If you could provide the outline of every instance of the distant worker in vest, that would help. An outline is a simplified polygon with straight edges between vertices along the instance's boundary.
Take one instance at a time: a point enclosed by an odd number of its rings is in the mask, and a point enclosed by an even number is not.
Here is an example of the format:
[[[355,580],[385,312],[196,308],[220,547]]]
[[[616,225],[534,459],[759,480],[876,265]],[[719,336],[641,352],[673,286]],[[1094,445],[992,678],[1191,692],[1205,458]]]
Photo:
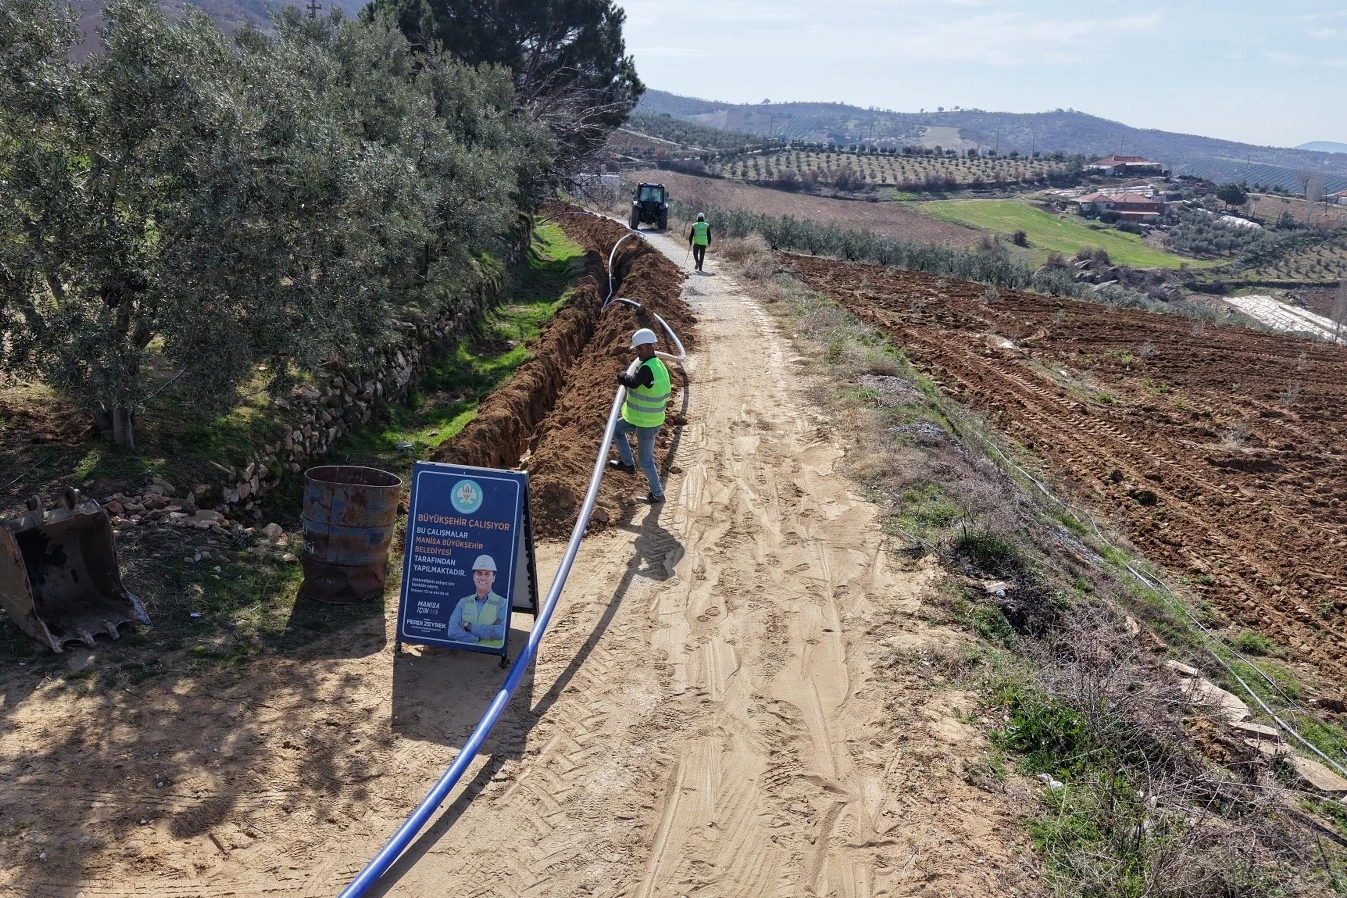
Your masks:
[[[472,577],[476,591],[460,600],[450,616],[446,638],[453,641],[473,643],[490,648],[500,648],[504,645],[505,629],[508,625],[510,610],[507,600],[493,591],[497,570],[496,563],[490,555],[481,554],[473,563]]]
[[[614,437],[619,458],[609,461],[609,467],[633,474],[635,467],[627,435],[633,432],[637,434],[637,448],[640,464],[650,489],[645,501],[651,504],[663,503],[664,495],[654,457],[656,437],[665,421],[667,402],[671,394],[669,373],[662,360],[655,356],[656,336],[649,328],[641,328],[633,334],[631,345],[642,362],[634,374],[619,373],[618,382],[627,389]]]
[[[693,253],[696,269],[698,273],[702,271],[706,251],[711,242],[710,227],[706,221],[704,213],[698,213],[689,233],[689,243]]]

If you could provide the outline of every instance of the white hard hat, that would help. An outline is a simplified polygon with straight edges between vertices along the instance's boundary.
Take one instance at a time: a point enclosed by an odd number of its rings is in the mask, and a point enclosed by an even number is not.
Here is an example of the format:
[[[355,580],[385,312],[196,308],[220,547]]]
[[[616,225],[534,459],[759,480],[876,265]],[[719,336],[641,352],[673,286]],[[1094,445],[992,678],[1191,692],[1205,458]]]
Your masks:
[[[697,220],[700,221],[704,221],[705,217],[704,213],[698,213],[697,216]]]
[[[487,571],[496,572],[497,570],[496,564],[491,556],[483,554],[477,557],[473,564],[473,571],[483,570]]]
[[[654,332],[648,328],[642,328],[634,332],[631,343],[631,348],[635,348],[642,345],[657,343],[657,338]]]

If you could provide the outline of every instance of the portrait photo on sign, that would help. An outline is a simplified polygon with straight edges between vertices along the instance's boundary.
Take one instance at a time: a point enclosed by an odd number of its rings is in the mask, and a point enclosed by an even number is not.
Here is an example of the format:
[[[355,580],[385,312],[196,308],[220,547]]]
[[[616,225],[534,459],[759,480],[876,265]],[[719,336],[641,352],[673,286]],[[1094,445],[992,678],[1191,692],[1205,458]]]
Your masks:
[[[414,470],[398,627],[398,641],[506,655],[509,634],[513,583],[519,550],[525,481],[520,474],[418,462]]]
[[[497,564],[491,555],[481,554],[472,563],[473,592],[459,600],[450,616],[446,636],[449,641],[470,643],[489,648],[503,648],[510,612],[510,601],[494,591],[497,574]]]

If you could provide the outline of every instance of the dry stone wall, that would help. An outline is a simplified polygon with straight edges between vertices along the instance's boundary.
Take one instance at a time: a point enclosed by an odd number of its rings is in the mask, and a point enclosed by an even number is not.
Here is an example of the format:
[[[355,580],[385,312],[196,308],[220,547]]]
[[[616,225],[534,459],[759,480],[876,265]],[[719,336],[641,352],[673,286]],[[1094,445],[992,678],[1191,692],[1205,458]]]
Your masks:
[[[280,440],[261,449],[246,464],[236,467],[217,466],[223,477],[216,483],[216,509],[232,517],[258,517],[258,498],[278,485],[286,471],[296,474],[323,458],[336,440],[353,429],[370,423],[382,405],[405,399],[433,359],[452,346],[469,323],[466,314],[438,319],[433,325],[407,326],[404,343],[381,351],[374,362],[358,370],[336,370],[296,389],[288,399],[276,401],[288,414]]]
[[[342,435],[371,422],[382,406],[405,398],[437,357],[451,348],[471,323],[470,313],[462,312],[422,325],[402,324],[403,341],[384,349],[359,368],[329,368],[313,382],[296,388],[288,398],[274,401],[284,422],[280,439],[263,447],[238,466],[212,463],[219,476],[194,486],[185,496],[176,496],[172,485],[158,478],[136,493],[117,493],[101,500],[116,523],[165,523],[209,529],[236,527],[261,519],[260,498],[279,484],[286,471],[296,474],[320,461]]]

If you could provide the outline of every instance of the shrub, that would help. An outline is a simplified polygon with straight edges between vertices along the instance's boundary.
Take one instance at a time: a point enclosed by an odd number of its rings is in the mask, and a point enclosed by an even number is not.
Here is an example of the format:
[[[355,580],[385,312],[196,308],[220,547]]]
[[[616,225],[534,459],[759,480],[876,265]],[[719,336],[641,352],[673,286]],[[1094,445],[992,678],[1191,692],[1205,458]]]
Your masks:
[[[133,449],[135,412],[152,399],[155,363],[191,371],[176,388],[199,404],[221,408],[235,399],[237,387],[265,368],[274,390],[349,347],[371,347],[394,337],[393,320],[483,311],[483,259],[504,257],[527,234],[519,203],[537,202],[550,160],[543,128],[514,113],[515,90],[504,72],[466,67],[439,53],[414,54],[404,38],[381,22],[304,19],[293,6],[277,16],[273,36],[251,30],[231,39],[202,14],[190,12],[175,20],[147,0],[119,0],[105,7],[104,51],[72,63],[76,32],[55,0],[28,0],[6,7],[9,48],[41,41],[37,58],[0,52],[0,163],[8,200],[0,214],[0,267],[11,293],[39,299],[14,319],[0,300],[0,370],[28,370],[93,415],[96,426]]]
[[[971,528],[965,525],[954,542],[953,554],[975,573],[1000,577],[1012,576],[1023,568],[1023,558],[1012,542],[984,527]]]
[[[1244,654],[1260,656],[1272,656],[1278,654],[1277,646],[1263,634],[1251,631],[1244,631],[1229,640],[1230,645],[1238,651]]]

